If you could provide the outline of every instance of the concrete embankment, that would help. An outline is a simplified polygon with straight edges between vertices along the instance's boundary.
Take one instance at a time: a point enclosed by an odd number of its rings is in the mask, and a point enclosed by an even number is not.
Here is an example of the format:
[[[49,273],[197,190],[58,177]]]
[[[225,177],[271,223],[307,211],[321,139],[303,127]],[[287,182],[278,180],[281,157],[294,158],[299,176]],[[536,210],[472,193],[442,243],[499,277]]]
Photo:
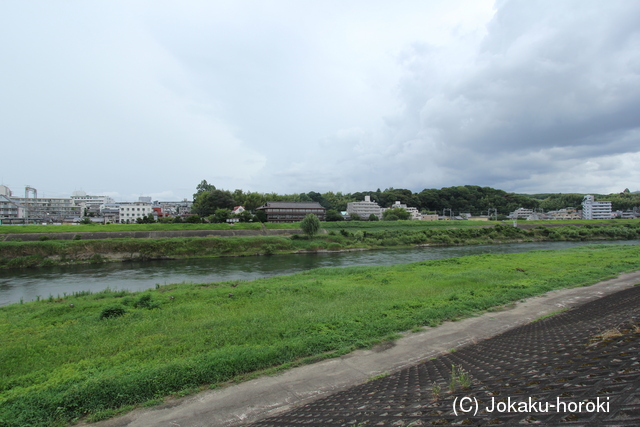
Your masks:
[[[134,238],[147,239],[189,237],[207,237],[214,236],[218,237],[243,236],[285,236],[295,234],[302,234],[301,229],[273,229],[251,230],[240,230],[182,230],[160,231],[119,231],[97,232],[86,232],[80,231],[76,233],[71,232],[59,233],[14,233],[1,235],[0,240],[5,241],[37,241],[45,239],[56,240],[67,240],[80,239],[84,240],[97,239]]]

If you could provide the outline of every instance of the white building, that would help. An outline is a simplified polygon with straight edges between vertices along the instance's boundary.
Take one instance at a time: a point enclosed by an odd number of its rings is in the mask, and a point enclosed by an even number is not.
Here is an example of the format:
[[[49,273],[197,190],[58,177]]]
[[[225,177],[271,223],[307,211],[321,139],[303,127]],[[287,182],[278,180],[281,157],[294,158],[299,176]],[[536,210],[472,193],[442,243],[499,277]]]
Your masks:
[[[392,209],[399,208],[406,210],[410,215],[410,219],[413,220],[423,220],[422,215],[418,210],[417,208],[413,207],[409,207],[405,204],[400,203],[400,201],[395,201],[393,205],[389,208],[386,208],[382,209],[383,212],[388,209]]]
[[[115,200],[108,196],[94,196],[88,195],[83,191],[73,191],[71,198],[76,206],[80,206],[84,208],[94,208],[98,209],[102,206],[106,204],[114,204]]]
[[[119,217],[120,223],[135,223],[138,218],[142,218],[149,215],[153,213],[152,203],[142,202],[122,202],[118,203],[119,209]]]
[[[382,218],[382,209],[377,203],[370,200],[370,196],[365,196],[364,201],[360,202],[349,202],[347,205],[347,212],[350,216],[354,214],[358,215],[361,218],[366,220],[373,214],[380,219]]]
[[[513,219],[538,220],[539,219],[535,213],[535,212],[531,209],[520,208],[509,214],[509,219]]]
[[[4,218],[23,218],[24,216],[23,210],[21,205],[17,202],[13,200],[9,197],[3,194],[0,194],[0,221]]]
[[[612,207],[610,201],[600,201],[596,202],[593,195],[585,195],[583,201],[582,219],[612,219]]]

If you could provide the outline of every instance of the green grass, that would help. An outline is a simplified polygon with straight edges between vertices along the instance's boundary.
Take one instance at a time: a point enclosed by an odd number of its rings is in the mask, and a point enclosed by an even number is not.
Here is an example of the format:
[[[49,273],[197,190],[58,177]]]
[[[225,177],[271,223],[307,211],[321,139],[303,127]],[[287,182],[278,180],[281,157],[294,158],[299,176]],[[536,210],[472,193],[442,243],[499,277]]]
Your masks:
[[[172,224],[153,223],[155,224],[118,224],[58,225],[0,225],[0,234],[21,233],[67,233],[117,231],[161,231],[184,230],[228,230],[239,229],[260,230],[262,226],[260,223],[210,224],[192,224],[188,223]],[[491,226],[499,224],[510,224],[511,220],[506,222],[498,221],[338,221],[336,222],[323,222],[321,227],[327,230],[353,229],[368,230],[395,230],[406,229],[410,230],[440,228],[461,228]],[[547,224],[562,225],[609,224],[615,225],[634,224],[638,222],[637,220],[566,220],[532,221],[518,220],[518,224],[529,225],[543,225]],[[267,223],[263,225],[268,229],[300,229],[299,223]]]
[[[238,229],[261,230],[261,223],[234,223],[236,224],[221,223],[193,224],[189,223],[169,224],[155,223],[153,224],[110,224],[48,225],[0,225],[0,234],[19,233],[59,233],[102,232],[141,231],[162,231],[185,230],[229,230]]]
[[[606,246],[577,247],[560,251],[538,251],[519,254],[474,256],[385,267],[359,267],[310,270],[304,273],[245,282],[240,281],[209,284],[175,284],[138,294],[107,291],[90,295],[79,295],[0,307],[0,426],[48,426],[63,425],[86,416],[96,419],[173,395],[184,395],[205,386],[216,386],[263,370],[272,371],[341,354],[378,343],[400,332],[423,326],[436,326],[447,319],[456,319],[557,288],[588,285],[622,272],[640,269],[640,246]],[[107,307],[120,307],[126,311],[123,316],[106,317],[101,315]]]

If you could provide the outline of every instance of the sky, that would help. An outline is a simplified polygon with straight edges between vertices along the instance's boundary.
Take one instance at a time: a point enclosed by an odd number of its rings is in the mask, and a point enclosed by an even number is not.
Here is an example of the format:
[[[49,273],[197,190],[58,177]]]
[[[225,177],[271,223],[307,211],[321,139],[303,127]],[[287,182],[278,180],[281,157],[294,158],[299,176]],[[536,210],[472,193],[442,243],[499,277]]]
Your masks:
[[[164,201],[190,199],[202,179],[220,189],[284,193],[318,192],[353,192],[390,188],[424,189],[466,185],[487,186],[517,193],[611,193],[640,188],[640,2],[624,0],[396,0],[278,0],[92,1],[7,0],[0,2],[0,181],[17,196],[23,196],[26,184],[37,189],[40,197],[69,197],[74,190],[129,201],[145,196]]]

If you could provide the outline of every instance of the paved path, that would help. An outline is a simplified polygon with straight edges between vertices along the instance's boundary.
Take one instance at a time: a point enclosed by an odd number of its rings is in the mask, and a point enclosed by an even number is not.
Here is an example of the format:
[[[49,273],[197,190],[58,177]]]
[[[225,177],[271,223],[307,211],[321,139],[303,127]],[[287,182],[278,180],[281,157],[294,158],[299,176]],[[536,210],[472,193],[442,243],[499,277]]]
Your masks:
[[[100,427],[172,426],[191,427],[248,425],[263,420],[264,425],[292,425],[294,421],[267,421],[268,417],[284,416],[284,412],[303,405],[362,384],[378,375],[397,372],[439,355],[454,355],[449,351],[473,343],[477,343],[519,326],[528,324],[542,316],[587,303],[628,288],[640,282],[640,272],[626,274],[591,286],[555,291],[514,304],[501,311],[489,313],[455,322],[448,322],[440,326],[417,333],[407,333],[400,340],[380,345],[370,350],[360,350],[341,357],[293,369],[275,376],[264,377],[222,389],[209,391],[174,401],[152,408],[136,410],[126,415],[95,424]],[[307,413],[307,424],[316,425],[328,424],[326,420],[319,424],[315,424]],[[335,425],[351,425],[348,420]],[[379,425],[407,425],[403,424],[388,424],[384,422]],[[468,346],[464,349],[472,349],[477,346]]]

